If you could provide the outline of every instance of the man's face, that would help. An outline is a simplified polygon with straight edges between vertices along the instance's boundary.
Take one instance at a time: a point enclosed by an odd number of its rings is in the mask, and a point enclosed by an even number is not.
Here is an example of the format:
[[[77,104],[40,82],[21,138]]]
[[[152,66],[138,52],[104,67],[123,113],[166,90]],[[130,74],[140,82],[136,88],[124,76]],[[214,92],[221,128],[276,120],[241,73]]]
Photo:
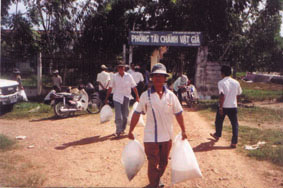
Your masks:
[[[153,74],[152,77],[152,81],[154,86],[163,86],[166,81],[166,76],[163,74]]]
[[[118,66],[117,69],[119,73],[119,74],[123,74],[125,70],[125,67],[123,66]]]

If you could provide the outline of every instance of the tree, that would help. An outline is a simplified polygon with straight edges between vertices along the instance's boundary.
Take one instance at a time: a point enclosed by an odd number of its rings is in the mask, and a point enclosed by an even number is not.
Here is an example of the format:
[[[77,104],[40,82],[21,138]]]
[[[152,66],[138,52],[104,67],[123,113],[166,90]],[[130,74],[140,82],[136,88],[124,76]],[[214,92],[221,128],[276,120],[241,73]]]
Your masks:
[[[14,15],[13,14],[11,23],[9,24],[9,28],[10,30],[4,33],[2,33],[3,35],[3,41],[2,41],[4,48],[3,47],[4,55],[23,59],[27,59],[32,57],[36,54],[39,49],[38,48],[38,41],[39,37],[36,32],[33,31],[31,25],[25,18],[20,15]]]

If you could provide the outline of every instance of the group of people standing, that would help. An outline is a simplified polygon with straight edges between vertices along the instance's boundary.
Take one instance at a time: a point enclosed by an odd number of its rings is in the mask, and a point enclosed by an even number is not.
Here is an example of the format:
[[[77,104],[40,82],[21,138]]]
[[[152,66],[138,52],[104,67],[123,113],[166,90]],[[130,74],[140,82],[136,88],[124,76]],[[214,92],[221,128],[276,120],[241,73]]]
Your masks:
[[[164,65],[160,63],[155,64],[152,68],[151,73],[147,72],[145,79],[141,73],[137,71],[139,67],[132,64],[131,68],[126,72],[127,65],[121,60],[116,66],[118,73],[109,73],[108,68],[104,65],[101,66],[102,71],[97,76],[97,81],[99,85],[99,94],[104,103],[108,105],[108,100],[112,94],[115,112],[115,118],[116,130],[114,134],[115,138],[118,138],[125,133],[126,125],[128,121],[129,107],[132,96],[134,93],[134,100],[139,103],[132,117],[128,134],[128,139],[135,139],[133,133],[141,114],[146,114],[146,124],[144,130],[144,145],[145,151],[148,161],[148,171],[149,187],[155,188],[165,186],[160,180],[167,166],[169,154],[172,146],[173,130],[173,123],[174,115],[181,130],[182,139],[187,139],[187,134],[183,116],[183,110],[180,98],[182,88],[191,83],[185,74],[180,74],[178,78],[173,85],[173,92],[166,85],[166,80],[169,75]],[[228,66],[222,66],[221,73],[223,79],[218,82],[219,96],[219,106],[216,114],[215,123],[215,133],[209,133],[217,142],[222,134],[223,122],[227,114],[232,125],[232,131],[231,148],[236,148],[238,140],[237,98],[242,92],[239,82],[231,77],[231,68]],[[63,82],[55,71],[53,81],[59,84]],[[150,79],[152,84],[148,84]]]
[[[139,83],[144,81],[142,74],[137,72],[134,66],[127,72],[125,63],[121,60],[117,65],[117,72],[110,77],[105,74],[104,69],[97,77],[100,87],[100,91],[106,95],[104,101],[106,105],[112,92],[115,112],[115,117],[116,131],[113,135],[118,139],[125,132],[129,111],[129,106],[132,93],[135,93],[135,101],[139,102],[132,117],[128,134],[128,139],[134,139],[134,130],[141,114],[147,114],[146,124],[144,130],[144,145],[145,151],[148,161],[148,175],[149,183],[148,187],[164,187],[163,183],[161,182],[161,178],[167,166],[169,154],[172,146],[173,130],[173,118],[175,117],[181,130],[182,140],[187,138],[186,128],[183,117],[183,110],[180,98],[180,88],[181,88],[191,83],[185,74],[180,74],[178,79],[173,83],[173,92],[165,86],[168,75],[166,68],[163,64],[159,63],[154,65],[149,75],[152,83],[151,86],[141,93],[138,91]],[[222,66],[221,73],[223,79],[219,81],[218,85],[219,93],[219,107],[217,111],[215,123],[216,132],[210,134],[217,142],[221,136],[224,118],[227,115],[231,121],[233,133],[231,144],[231,148],[235,148],[238,141],[237,99],[242,92],[239,82],[231,77],[231,68],[227,66]],[[102,69],[107,67],[102,65]]]

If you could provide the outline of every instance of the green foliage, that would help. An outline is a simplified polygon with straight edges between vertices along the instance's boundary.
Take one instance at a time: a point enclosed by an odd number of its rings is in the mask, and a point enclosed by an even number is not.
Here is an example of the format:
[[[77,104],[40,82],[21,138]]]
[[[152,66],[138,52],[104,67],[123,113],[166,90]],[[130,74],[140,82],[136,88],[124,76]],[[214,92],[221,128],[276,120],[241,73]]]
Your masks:
[[[7,56],[12,56],[10,57],[17,58],[26,59],[32,57],[37,53],[39,49],[37,36],[32,29],[32,25],[31,24],[26,18],[19,14],[20,15],[13,15],[10,22],[9,23],[9,28],[13,31],[9,32],[4,32],[3,35],[4,46],[3,50],[3,54]]]
[[[24,87],[36,87],[37,85],[37,75],[32,74],[30,75],[25,79],[22,80],[22,83]],[[48,75],[43,75],[42,78],[42,82],[43,86],[48,87],[52,87],[52,80],[50,76]]]
[[[281,19],[279,15],[280,5],[282,8],[282,0],[266,0],[266,6],[260,10],[258,4],[265,0],[243,0],[239,1],[227,0],[187,0],[139,1],[127,0],[119,1],[115,0],[105,1],[64,1],[52,0],[48,1],[22,0],[27,7],[27,14],[23,16],[19,14],[14,16],[10,23],[10,28],[15,28],[13,41],[7,38],[2,43],[6,52],[16,50],[26,56],[27,53],[32,54],[40,49],[46,55],[51,57],[50,61],[44,63],[52,64],[56,67],[66,67],[71,62],[65,61],[60,65],[52,60],[56,56],[70,59],[79,57],[88,63],[93,65],[95,75],[101,64],[114,65],[115,57],[122,54],[123,44],[128,44],[128,32],[132,30],[141,31],[201,31],[203,35],[204,45],[209,47],[209,55],[208,60],[215,61],[225,61],[239,69],[252,71],[257,70],[277,70],[282,60],[282,39],[279,35]],[[182,67],[191,78],[194,74],[197,48],[183,48],[173,47],[167,52],[162,60],[169,70],[178,71]],[[151,54],[157,47],[134,47],[134,61],[141,65],[149,62]],[[44,30],[37,35],[31,31],[30,26],[36,26]],[[5,1],[3,10],[6,10],[11,1]],[[76,61],[78,69],[83,69],[80,61]],[[178,57],[184,56],[183,61]]]
[[[249,29],[245,31],[240,39],[240,41],[237,45],[239,47],[234,49],[238,54],[237,62],[240,62],[239,67],[243,70],[253,71],[257,70],[264,71],[277,71],[283,68],[281,64],[282,60],[282,43],[280,44],[279,36],[281,20],[279,13],[280,8],[279,4],[279,0],[267,0],[266,3],[266,7],[262,10],[257,9],[254,18],[255,20],[253,24],[248,25]]]
[[[11,148],[16,142],[17,141],[13,140],[10,138],[2,134],[0,134],[0,150],[7,150]]]

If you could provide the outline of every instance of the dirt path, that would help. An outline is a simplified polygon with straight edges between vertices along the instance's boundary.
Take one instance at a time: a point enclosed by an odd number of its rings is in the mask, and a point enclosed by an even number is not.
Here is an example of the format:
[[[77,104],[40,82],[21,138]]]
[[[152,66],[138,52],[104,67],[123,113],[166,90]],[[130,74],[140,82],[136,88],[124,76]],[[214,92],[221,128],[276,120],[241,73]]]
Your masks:
[[[115,129],[113,120],[104,124],[99,124],[99,115],[82,115],[76,117],[58,120],[22,120],[16,121],[0,120],[0,133],[14,137],[21,135],[28,136],[25,140],[20,141],[21,148],[12,151],[8,151],[8,154],[16,154],[22,156],[34,164],[30,170],[35,170],[40,171],[45,180],[43,186],[48,187],[112,187],[142,187],[148,184],[147,175],[147,166],[146,162],[141,170],[133,180],[129,182],[124,172],[121,162],[121,155],[123,148],[128,142],[127,138],[116,140],[111,136]],[[216,143],[208,136],[210,132],[214,131],[211,125],[212,122],[206,122],[199,116],[197,112],[190,112],[186,111],[184,115],[190,144],[194,149],[197,158],[203,175],[203,179],[197,179],[174,185],[174,187],[219,188],[272,188],[283,187],[283,174],[276,170],[274,166],[266,162],[261,162],[250,159],[229,148],[229,141],[222,139]],[[170,186],[170,182],[171,170],[169,161],[168,167],[162,179],[166,186]],[[135,134],[138,140],[142,143],[143,127],[136,127]],[[178,126],[175,126],[175,136],[179,131]],[[0,186],[6,185],[0,177]],[[0,175],[3,170],[0,164]],[[34,148],[27,148],[33,144]]]

